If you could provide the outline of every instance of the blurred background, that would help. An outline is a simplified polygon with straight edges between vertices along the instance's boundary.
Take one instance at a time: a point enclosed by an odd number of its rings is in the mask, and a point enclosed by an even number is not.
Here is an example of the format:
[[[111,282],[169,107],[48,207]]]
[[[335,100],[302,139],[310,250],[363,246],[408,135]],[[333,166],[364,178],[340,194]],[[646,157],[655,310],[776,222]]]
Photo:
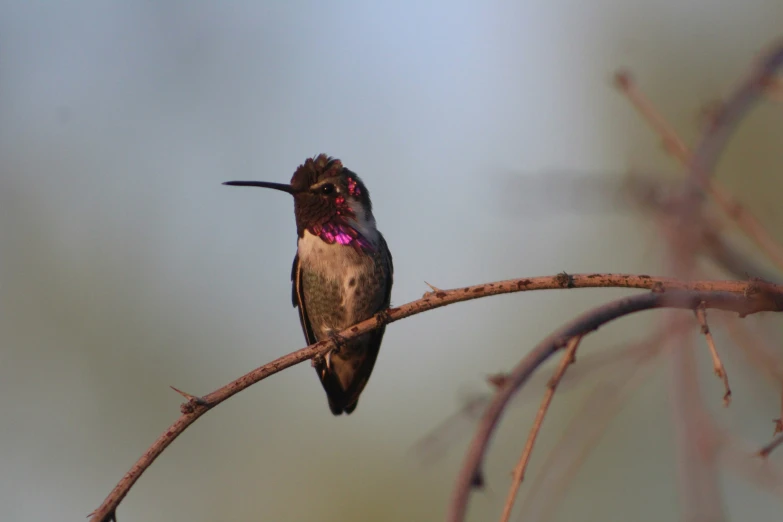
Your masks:
[[[615,69],[629,67],[644,90],[690,143],[698,134],[700,109],[729,91],[760,52],[779,36],[783,3],[766,0],[479,2],[106,2],[81,0],[74,2],[0,1],[0,517],[3,521],[84,520],[149,445],[179,414],[181,399],[168,385],[203,395],[267,361],[305,345],[295,310],[291,307],[289,274],[296,244],[292,199],[280,193],[220,186],[232,178],[285,182],[305,158],[325,151],[363,177],[372,194],[376,217],[395,258],[394,305],[420,298],[428,283],[444,288],[561,271],[663,273],[661,244],[646,217],[615,198],[616,187],[630,168],[667,176],[680,168],[611,82]],[[578,313],[628,291],[580,290],[515,294],[450,306],[390,325],[372,378],[353,416],[334,418],[310,364],[302,364],[250,388],[200,419],[155,462],[119,507],[118,520],[253,520],[441,520],[474,425],[470,414],[452,415],[489,391],[485,376],[509,369],[545,335]],[[563,432],[596,428],[600,435],[551,513],[552,520],[675,520],[680,516],[666,364],[656,366],[604,423],[570,425],[598,385],[611,396],[616,371],[579,373],[556,397],[532,462],[531,479]],[[747,120],[722,162],[719,177],[781,237],[780,190],[781,105],[766,103]],[[779,407],[779,385],[762,379],[740,358],[727,356],[735,401],[728,410],[720,409],[722,390],[703,353],[703,389],[718,421],[758,445],[768,442]],[[547,376],[522,393],[489,450],[485,491],[472,497],[470,520],[496,520]],[[725,511],[736,520],[779,520],[779,499],[731,476],[723,479]],[[639,338],[661,318],[651,314],[611,325],[584,342],[581,359]],[[520,503],[533,487],[525,482]]]

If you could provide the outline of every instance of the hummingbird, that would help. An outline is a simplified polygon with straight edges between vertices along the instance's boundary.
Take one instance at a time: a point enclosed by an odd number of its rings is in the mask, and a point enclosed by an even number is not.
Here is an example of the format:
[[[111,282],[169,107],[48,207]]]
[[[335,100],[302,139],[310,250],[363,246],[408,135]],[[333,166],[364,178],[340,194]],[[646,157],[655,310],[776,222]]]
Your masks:
[[[359,176],[344,166],[339,159],[321,154],[307,160],[296,169],[289,184],[255,181],[229,181],[223,185],[261,187],[287,192],[293,196],[298,243],[291,274],[293,307],[298,308],[301,325],[307,344],[335,337],[338,332],[368,318],[389,307],[393,276],[392,257],[384,238],[376,226],[369,191]],[[337,348],[312,361],[326,394],[333,415],[350,414],[356,409],[359,397],[367,383],[376,361],[386,325],[351,340],[336,339]]]

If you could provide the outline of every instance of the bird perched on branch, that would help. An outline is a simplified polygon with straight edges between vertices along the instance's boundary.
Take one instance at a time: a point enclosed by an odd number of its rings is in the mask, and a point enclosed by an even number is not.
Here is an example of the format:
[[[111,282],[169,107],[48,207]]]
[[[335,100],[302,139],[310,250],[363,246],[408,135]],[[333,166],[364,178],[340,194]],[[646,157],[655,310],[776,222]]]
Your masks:
[[[369,192],[360,178],[337,159],[321,154],[307,160],[297,168],[289,184],[252,181],[230,181],[224,185],[262,187],[286,192],[294,196],[294,209],[298,238],[298,246],[291,273],[293,305],[299,309],[301,325],[308,344],[334,337],[336,346],[322,358],[314,360],[314,366],[326,392],[331,412],[336,415],[353,413],[374,367],[386,326],[349,340],[336,337],[339,331],[371,317],[389,306],[393,275],[392,257],[383,236],[376,227]]]

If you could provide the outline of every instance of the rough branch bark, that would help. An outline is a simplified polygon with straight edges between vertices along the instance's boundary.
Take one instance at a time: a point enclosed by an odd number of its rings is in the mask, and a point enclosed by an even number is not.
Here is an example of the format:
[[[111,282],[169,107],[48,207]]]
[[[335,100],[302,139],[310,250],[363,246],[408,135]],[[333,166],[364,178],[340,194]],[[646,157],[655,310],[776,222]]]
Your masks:
[[[700,296],[704,296],[708,307],[720,304],[719,308],[748,313],[764,310],[777,310],[783,307],[783,286],[754,281],[749,282],[727,281],[699,281],[687,282],[644,275],[612,274],[583,274],[571,275],[562,273],[554,276],[515,279],[455,289],[429,292],[420,299],[386,311],[341,332],[342,339],[349,339],[372,330],[385,323],[391,323],[422,312],[459,302],[496,295],[535,290],[586,288],[627,288],[653,290],[654,293],[635,297],[651,299],[656,303],[668,302],[662,297],[688,294],[692,310],[699,304]],[[92,522],[106,522],[114,519],[116,508],[142,474],[166,448],[189,426],[208,411],[235,394],[264,379],[287,368],[325,353],[334,347],[332,340],[317,343],[283,356],[246,374],[205,396],[188,400],[181,408],[182,414],[144,453],[118,483],[91,517]],[[682,297],[672,298],[674,304],[685,302]]]

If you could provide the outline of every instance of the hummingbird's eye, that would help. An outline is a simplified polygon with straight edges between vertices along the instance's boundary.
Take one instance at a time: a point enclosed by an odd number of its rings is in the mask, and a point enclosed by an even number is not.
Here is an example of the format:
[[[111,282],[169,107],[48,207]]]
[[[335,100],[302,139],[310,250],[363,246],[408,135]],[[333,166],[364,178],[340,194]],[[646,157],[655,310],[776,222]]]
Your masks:
[[[334,185],[330,183],[324,185],[320,188],[320,192],[325,195],[328,195],[333,193],[335,189]]]

